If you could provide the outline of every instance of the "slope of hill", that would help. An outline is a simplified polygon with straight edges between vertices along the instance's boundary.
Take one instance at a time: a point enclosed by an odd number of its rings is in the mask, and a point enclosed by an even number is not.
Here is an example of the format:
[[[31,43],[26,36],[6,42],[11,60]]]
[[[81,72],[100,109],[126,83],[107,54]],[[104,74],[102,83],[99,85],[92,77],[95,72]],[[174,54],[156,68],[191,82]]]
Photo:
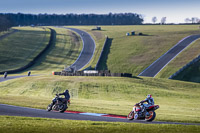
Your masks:
[[[46,47],[49,42],[50,36],[50,30],[45,28],[39,28],[23,27],[19,27],[17,28],[13,28],[18,30],[18,32],[13,33],[6,37],[1,40],[0,41],[0,71],[6,71],[10,70],[17,69],[26,65],[31,61]]]
[[[157,111],[157,116],[156,120],[163,121],[190,122],[200,122],[200,106],[199,102],[200,92],[200,84],[183,82],[179,81],[174,81],[165,79],[149,78],[125,78],[103,77],[75,77],[53,76],[42,76],[38,77],[33,77],[21,78],[3,82],[0,83],[0,99],[1,103],[13,104],[16,105],[32,107],[41,108],[45,109],[48,104],[49,104],[56,93],[62,92],[66,89],[69,89],[71,96],[71,105],[69,110],[100,113],[112,114],[127,115],[131,110],[133,105],[137,102],[139,102],[145,98],[147,94],[152,94],[154,98],[156,104],[160,105],[160,107]]]
[[[97,46],[96,57],[94,57],[93,62],[89,65],[95,66],[98,58],[100,54],[105,39],[105,35],[112,39],[112,44],[110,48],[110,52],[108,55],[107,63],[105,65],[113,72],[123,72],[132,73],[133,75],[137,75],[141,72],[162,55],[177,43],[181,40],[187,36],[194,34],[199,34],[200,32],[197,25],[141,25],[137,26],[133,25],[134,26],[101,26],[102,30],[100,31],[96,30],[94,31],[90,30],[95,26],[77,26],[76,28],[84,29],[94,36],[95,40],[99,46]],[[133,36],[126,36],[126,33],[134,30],[137,34]],[[195,58],[195,54],[189,57],[191,58]],[[143,35],[139,36],[138,33],[143,33]],[[170,73],[172,73],[177,70],[172,70],[174,71]]]
[[[53,41],[53,45],[38,62],[37,64],[30,68],[30,71],[35,74],[51,74],[52,71],[61,71],[66,67],[70,66],[71,65],[75,62],[79,55],[83,47],[82,42],[80,38],[76,33],[66,29],[52,27],[50,27],[56,31],[56,38],[54,43]]]
[[[187,48],[174,59],[161,71],[160,72],[156,77],[163,78],[168,78],[188,63],[198,56],[199,56],[200,52],[200,40],[198,40],[194,42]],[[194,65],[195,69],[197,70],[191,70],[193,69],[192,67],[187,70],[185,70],[176,78],[175,79],[183,80],[185,81],[200,82],[200,80],[196,77],[199,72],[197,71],[199,64],[198,66],[198,63]],[[194,79],[196,78],[198,79],[194,80],[192,78],[194,75]],[[186,78],[183,78],[184,77]]]

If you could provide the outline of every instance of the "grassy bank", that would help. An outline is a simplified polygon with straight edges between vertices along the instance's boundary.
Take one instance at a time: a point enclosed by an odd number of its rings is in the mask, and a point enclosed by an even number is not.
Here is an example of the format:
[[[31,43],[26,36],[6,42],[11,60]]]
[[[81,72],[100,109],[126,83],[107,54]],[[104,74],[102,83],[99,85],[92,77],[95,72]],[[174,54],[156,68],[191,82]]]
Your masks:
[[[72,97],[72,103],[69,109],[72,110],[87,112],[105,113],[112,114],[127,115],[131,111],[132,107],[135,103],[140,101],[144,99],[147,94],[152,94],[155,100],[156,104],[160,105],[160,109],[157,110],[157,116],[156,120],[163,121],[190,122],[200,122],[200,106],[199,102],[200,90],[200,85],[199,84],[176,81],[160,79],[145,78],[141,79],[137,78],[125,78],[103,77],[80,77],[46,76],[39,77],[30,77],[12,80],[13,81],[7,81],[0,83],[0,99],[1,103],[4,103],[17,105],[31,107],[41,108],[45,109],[48,104],[49,104],[56,93],[64,91],[65,89],[69,89]]]
[[[114,122],[116,123],[108,122],[100,122],[84,121],[62,120],[53,119],[39,118],[20,117],[0,116],[0,132],[3,133],[15,132],[16,133],[30,133],[28,132],[46,133],[53,132],[66,133],[66,131],[72,133],[103,133],[122,133],[120,132],[127,133],[133,132],[136,133],[144,133],[148,132],[161,133],[159,132],[166,133],[178,133],[176,132],[185,133],[196,133],[200,131],[200,126],[196,126],[176,125],[172,125],[144,124],[124,123]]]
[[[0,71],[6,71],[16,69],[22,67],[26,65],[31,61],[32,61],[34,57],[35,57],[45,48],[49,41],[50,34],[50,30],[45,28],[40,28],[22,27],[16,27],[18,28],[13,28],[18,30],[18,32],[16,32],[0,40]]]
[[[200,51],[200,44],[199,46],[200,40],[198,40],[196,41],[189,46],[181,53],[166,66],[163,70],[158,73],[159,74],[155,76],[157,77],[162,78],[168,78],[176,72],[199,55]],[[199,73],[199,72],[194,70],[194,71],[190,69],[190,72],[186,72],[189,70],[185,70],[181,75],[177,79],[186,81],[190,81],[194,82],[196,81],[192,79],[193,77],[194,76],[195,76],[194,79],[197,77],[194,75]],[[183,75],[188,78],[184,78],[182,77]],[[199,78],[198,80],[195,80],[200,82]],[[199,65],[194,65],[197,66]],[[190,79],[191,77],[191,81]]]
[[[71,65],[75,62],[79,55],[82,49],[82,43],[80,37],[75,34],[75,33],[65,29],[60,28],[50,27],[56,31],[56,34],[55,41],[52,46],[38,62],[37,64],[30,68],[30,71],[34,74],[51,74],[52,71],[61,71],[66,67]]]
[[[197,25],[146,25],[136,26],[101,26],[102,31],[94,31],[90,30],[95,26],[80,26],[74,27],[85,30],[91,34],[95,39],[99,46],[96,52],[96,56],[99,57],[100,53],[99,51],[102,47],[105,39],[105,35],[112,39],[112,44],[110,48],[110,52],[107,60],[107,64],[108,69],[115,73],[118,72],[123,72],[132,73],[133,75],[137,75],[141,72],[177,43],[182,39],[187,36],[194,34],[199,34],[200,32]],[[141,36],[136,35],[134,36],[126,36],[126,33],[134,30],[138,34],[139,32],[144,34]],[[176,66],[181,66],[180,62],[172,64],[172,67],[176,68]],[[95,66],[97,61],[95,58],[91,66]],[[191,55],[190,58],[195,58],[195,55]],[[173,69],[171,73],[177,70]]]
[[[183,71],[173,78],[173,79],[187,81],[200,83],[200,66],[199,68],[200,64],[200,61],[199,61],[195,63],[191,65],[191,66],[187,68]]]

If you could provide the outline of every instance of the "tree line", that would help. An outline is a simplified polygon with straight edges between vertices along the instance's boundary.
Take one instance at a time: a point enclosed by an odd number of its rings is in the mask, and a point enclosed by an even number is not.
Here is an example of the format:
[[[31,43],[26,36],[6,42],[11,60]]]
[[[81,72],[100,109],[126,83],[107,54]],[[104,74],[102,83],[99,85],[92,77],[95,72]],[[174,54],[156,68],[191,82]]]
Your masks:
[[[8,18],[6,17],[5,16],[0,14],[0,32],[3,31],[5,31],[9,29],[12,25],[10,21],[11,20],[6,19]]]
[[[46,25],[138,25],[142,24],[143,20],[143,19],[139,14],[131,13],[125,13],[111,14],[113,13],[105,14],[68,14],[64,15],[50,14],[37,14],[39,15],[29,14],[18,13],[16,14],[12,13],[8,13],[4,14],[1,13],[0,15],[5,17],[9,20],[12,25],[13,26],[17,26],[22,25],[20,26],[35,25],[41,25],[39,26]]]

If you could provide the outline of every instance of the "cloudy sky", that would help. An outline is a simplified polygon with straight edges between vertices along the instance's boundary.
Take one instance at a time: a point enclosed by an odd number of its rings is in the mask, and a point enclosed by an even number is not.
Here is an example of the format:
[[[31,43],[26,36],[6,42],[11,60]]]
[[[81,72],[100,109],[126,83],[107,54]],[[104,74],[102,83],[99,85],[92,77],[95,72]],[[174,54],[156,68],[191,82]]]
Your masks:
[[[196,17],[200,18],[200,0],[1,0],[0,5],[0,13],[33,13],[31,14],[46,13],[52,14],[54,13],[58,14],[77,13],[79,14],[84,13],[94,13],[98,14],[115,13],[121,13],[130,12],[134,13],[143,14],[145,22],[151,22],[152,16],[156,16],[159,22],[162,17],[167,17],[167,23],[172,23],[170,22],[177,23],[184,22],[185,17],[186,18]]]

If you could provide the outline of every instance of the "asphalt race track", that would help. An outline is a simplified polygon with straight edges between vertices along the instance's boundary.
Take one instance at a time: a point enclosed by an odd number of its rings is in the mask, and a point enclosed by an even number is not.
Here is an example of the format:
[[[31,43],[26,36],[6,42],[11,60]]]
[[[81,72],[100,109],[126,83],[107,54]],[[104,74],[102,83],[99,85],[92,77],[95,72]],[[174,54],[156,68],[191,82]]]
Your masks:
[[[200,38],[200,35],[193,35],[189,36],[185,38],[178,43],[176,45],[163,55],[157,60],[153,63],[151,65],[138,75],[138,76],[155,77],[163,68],[183,50],[193,42],[199,38]]]
[[[166,122],[162,122],[156,121],[150,122],[135,120],[130,121],[125,118],[119,118],[113,117],[101,116],[101,114],[89,113],[78,114],[67,112],[63,113],[55,112],[47,112],[46,110],[38,109],[23,107],[8,105],[4,104],[0,104],[0,115],[15,116],[33,117],[48,118],[62,119],[77,120],[83,120],[98,121],[115,122],[120,122],[135,123],[152,124],[171,124],[188,125],[200,125],[200,123],[184,123]]]
[[[63,28],[69,29],[79,34],[82,40],[83,44],[83,48],[78,58],[75,62],[75,63],[70,66],[76,70],[79,70],[89,63],[93,56],[95,50],[96,44],[95,46],[95,42],[91,36],[86,32],[78,29],[72,28],[60,27]]]

